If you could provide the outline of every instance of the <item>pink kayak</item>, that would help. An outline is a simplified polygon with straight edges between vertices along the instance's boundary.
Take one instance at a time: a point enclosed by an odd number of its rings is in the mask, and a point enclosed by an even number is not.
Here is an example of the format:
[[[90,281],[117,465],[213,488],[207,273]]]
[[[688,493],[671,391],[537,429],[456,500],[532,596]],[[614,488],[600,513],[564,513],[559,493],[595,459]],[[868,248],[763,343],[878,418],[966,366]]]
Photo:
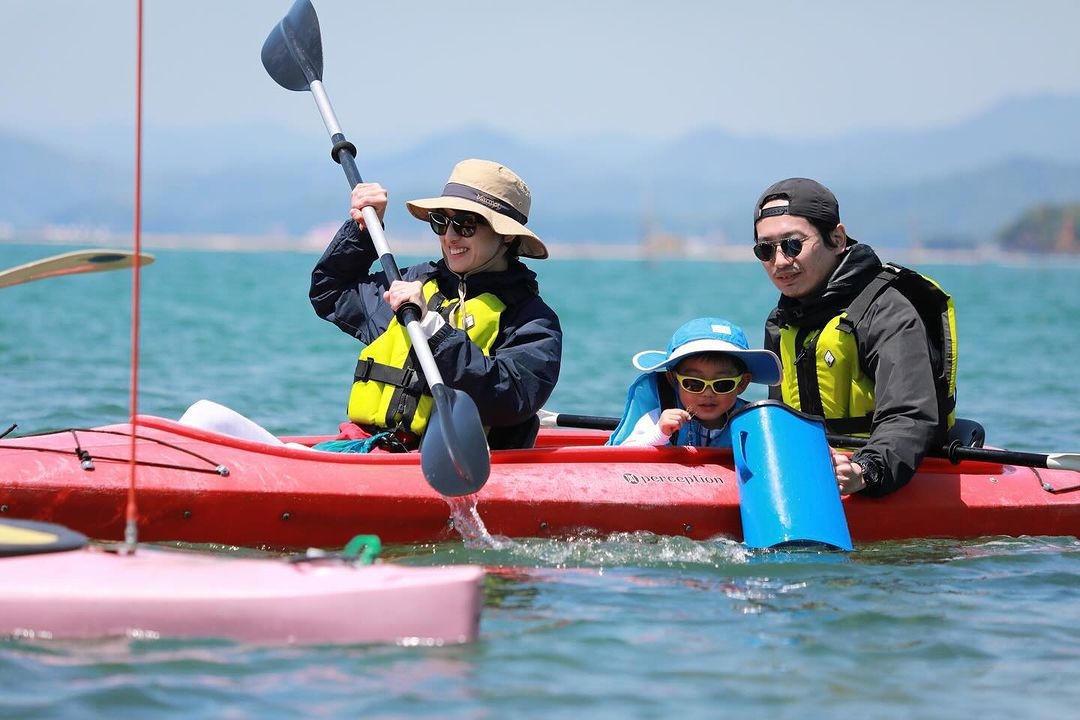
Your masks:
[[[378,563],[361,566],[323,558],[294,562],[273,558],[237,558],[184,551],[138,548],[134,554],[121,554],[90,546],[60,551],[13,555],[0,556],[4,589],[0,596],[0,634],[27,638],[60,639],[120,636],[148,638],[220,638],[257,643],[343,644],[383,643],[438,645],[475,641],[482,607],[484,570],[478,566],[412,567]],[[49,533],[56,525],[3,521],[7,533]]]

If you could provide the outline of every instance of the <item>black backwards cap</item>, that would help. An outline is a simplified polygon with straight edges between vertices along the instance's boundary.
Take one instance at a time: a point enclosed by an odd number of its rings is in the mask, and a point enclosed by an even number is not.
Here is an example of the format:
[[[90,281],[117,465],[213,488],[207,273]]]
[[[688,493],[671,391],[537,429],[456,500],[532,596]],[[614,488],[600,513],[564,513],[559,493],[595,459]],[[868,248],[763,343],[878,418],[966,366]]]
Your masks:
[[[806,178],[789,178],[775,183],[764,191],[755,205],[754,220],[756,238],[756,223],[763,218],[787,214],[806,218],[821,231],[825,238],[840,222],[838,201],[835,196],[828,188],[814,180]],[[787,199],[788,205],[762,209],[762,206],[775,199]],[[849,242],[855,241],[849,237]]]

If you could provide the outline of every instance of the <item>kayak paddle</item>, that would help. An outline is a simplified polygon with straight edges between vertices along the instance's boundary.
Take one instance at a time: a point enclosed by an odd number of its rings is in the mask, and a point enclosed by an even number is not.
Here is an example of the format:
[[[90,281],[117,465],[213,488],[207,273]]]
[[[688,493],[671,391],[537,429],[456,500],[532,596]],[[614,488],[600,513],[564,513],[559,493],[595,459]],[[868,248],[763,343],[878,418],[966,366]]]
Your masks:
[[[0,288],[37,280],[68,275],[122,269],[132,267],[137,256],[141,265],[146,265],[154,261],[154,256],[146,253],[137,254],[126,250],[103,250],[79,250],[40,259],[18,266],[0,272]]]
[[[562,427],[601,430],[614,430],[619,422],[619,418],[599,416],[581,415],[554,412],[542,409],[537,412],[541,427]]]
[[[930,456],[947,459],[955,464],[965,460],[987,462],[1029,467],[1068,470],[1080,470],[1080,453],[1037,453],[949,444],[931,449]],[[830,434],[826,436],[832,446],[858,448],[867,444],[867,438]]]
[[[79,549],[87,545],[89,541],[86,536],[61,525],[37,521],[0,518],[0,557],[8,557],[44,553],[69,551]]]
[[[947,459],[955,464],[965,460],[987,462],[1019,466],[1079,471],[1080,467],[1080,453],[1037,453],[978,447],[947,445],[931,449],[930,456]],[[612,417],[558,413],[542,409],[538,413],[541,427],[561,427],[604,430],[615,430],[620,418]],[[830,434],[826,434],[827,441],[834,447],[860,447],[866,444],[867,438]]]
[[[490,451],[476,405],[468,395],[444,384],[420,325],[421,310],[416,304],[406,303],[397,310],[397,318],[406,328],[416,355],[435,402],[435,409],[421,442],[421,463],[425,478],[434,489],[445,496],[460,496],[478,492],[486,482],[490,471]],[[322,83],[323,55],[318,19],[310,0],[296,0],[286,15],[267,37],[261,55],[264,68],[278,84],[290,91],[311,91],[333,144],[330,156],[342,166],[351,189],[362,181],[355,161],[356,147],[346,140]],[[364,207],[362,214],[380,259],[383,270],[390,281],[401,279],[401,275],[387,242],[380,221],[373,207]]]

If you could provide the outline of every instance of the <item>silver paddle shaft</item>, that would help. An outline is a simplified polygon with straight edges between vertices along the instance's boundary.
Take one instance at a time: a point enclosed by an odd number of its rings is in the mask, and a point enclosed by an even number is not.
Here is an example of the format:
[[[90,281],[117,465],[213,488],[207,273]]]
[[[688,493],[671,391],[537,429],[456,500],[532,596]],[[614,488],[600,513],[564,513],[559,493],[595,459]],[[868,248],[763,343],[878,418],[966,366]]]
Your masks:
[[[321,80],[311,80],[310,89],[325,126],[331,137],[344,134],[337,120],[336,115]],[[362,209],[363,220],[380,257],[390,255],[391,251],[383,230],[381,221],[373,207],[367,206]],[[416,354],[429,386],[444,384],[431,352],[420,352]],[[418,320],[408,322],[406,328],[413,346],[417,347],[428,342]]]

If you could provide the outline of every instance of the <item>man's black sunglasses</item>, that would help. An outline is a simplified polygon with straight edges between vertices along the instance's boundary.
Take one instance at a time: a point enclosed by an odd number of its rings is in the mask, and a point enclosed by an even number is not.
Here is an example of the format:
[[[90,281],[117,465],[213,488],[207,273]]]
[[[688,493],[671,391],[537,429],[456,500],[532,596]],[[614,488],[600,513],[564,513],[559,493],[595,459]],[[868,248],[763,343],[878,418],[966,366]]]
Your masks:
[[[793,259],[799,255],[802,249],[805,238],[789,237],[776,242],[758,242],[753,247],[753,251],[756,257],[763,262],[767,262],[773,260],[778,247],[788,259]]]

